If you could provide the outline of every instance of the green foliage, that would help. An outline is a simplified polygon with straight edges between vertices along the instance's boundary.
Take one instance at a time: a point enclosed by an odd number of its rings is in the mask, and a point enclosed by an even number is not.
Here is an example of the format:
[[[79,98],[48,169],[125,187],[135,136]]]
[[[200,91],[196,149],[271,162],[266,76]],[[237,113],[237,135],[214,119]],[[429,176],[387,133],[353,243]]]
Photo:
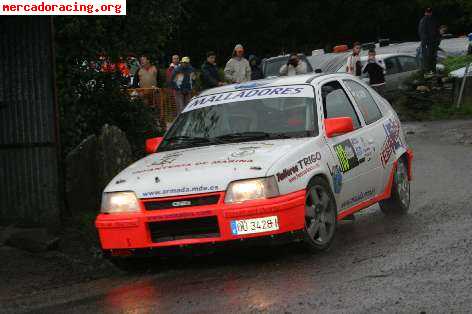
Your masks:
[[[131,99],[127,91],[123,88],[118,75],[113,73],[104,73],[91,70],[86,70],[80,67],[74,67],[68,75],[68,88],[62,88],[59,93],[61,113],[61,137],[65,154],[71,150],[90,134],[98,134],[104,124],[116,125],[125,132],[132,146],[133,151],[137,157],[142,155],[145,139],[157,134],[158,130],[154,112],[150,107],[144,105],[140,99]]]
[[[449,57],[443,61],[444,66],[445,64],[446,69],[446,73],[449,73],[456,70],[464,67],[468,64],[472,63],[472,55],[465,55],[461,56]]]
[[[157,134],[156,125],[150,108],[145,107],[141,101],[131,99],[114,74],[98,73],[94,71],[84,70],[81,66],[84,61],[97,59],[97,54],[103,52],[113,60],[121,56],[126,56],[129,52],[150,54],[151,59],[161,58],[162,51],[178,32],[180,25],[177,21],[184,12],[183,1],[148,0],[144,1],[127,0],[127,16],[96,16],[92,17],[62,16],[54,19],[56,44],[58,100],[61,114],[61,136],[64,154],[68,152],[91,133],[97,133],[105,123],[116,125],[126,133],[132,145],[133,151],[139,156],[142,151],[145,137]]]
[[[464,118],[468,118],[472,117],[472,103],[466,103],[458,108],[454,105],[446,104],[437,104],[432,107],[431,114],[431,118],[434,120],[457,119]]]

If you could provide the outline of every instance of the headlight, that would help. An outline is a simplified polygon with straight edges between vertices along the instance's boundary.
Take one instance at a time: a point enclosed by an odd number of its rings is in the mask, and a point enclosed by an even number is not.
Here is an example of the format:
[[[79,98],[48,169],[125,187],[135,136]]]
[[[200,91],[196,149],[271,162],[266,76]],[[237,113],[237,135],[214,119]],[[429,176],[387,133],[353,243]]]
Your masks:
[[[274,197],[279,195],[278,186],[275,177],[271,176],[273,177],[246,180],[236,181],[232,182],[228,187],[225,198],[225,203],[236,203],[243,202],[248,200],[263,199]]]
[[[110,214],[119,213],[136,212],[140,209],[139,205],[138,200],[133,192],[115,192],[111,193],[103,193],[101,207],[101,213],[106,213]]]

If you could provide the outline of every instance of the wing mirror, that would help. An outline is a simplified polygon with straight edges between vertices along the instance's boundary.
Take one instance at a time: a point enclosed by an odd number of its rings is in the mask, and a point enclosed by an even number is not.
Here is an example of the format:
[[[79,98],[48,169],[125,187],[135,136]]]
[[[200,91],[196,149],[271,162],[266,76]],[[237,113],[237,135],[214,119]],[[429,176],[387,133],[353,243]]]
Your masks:
[[[351,132],[354,130],[352,118],[348,117],[339,117],[335,118],[330,118],[324,119],[324,120],[326,135],[329,138],[335,137],[344,134]]]
[[[157,149],[163,140],[163,137],[157,137],[153,138],[150,138],[146,140],[145,145],[145,149],[146,153],[151,154],[156,152],[157,150]]]

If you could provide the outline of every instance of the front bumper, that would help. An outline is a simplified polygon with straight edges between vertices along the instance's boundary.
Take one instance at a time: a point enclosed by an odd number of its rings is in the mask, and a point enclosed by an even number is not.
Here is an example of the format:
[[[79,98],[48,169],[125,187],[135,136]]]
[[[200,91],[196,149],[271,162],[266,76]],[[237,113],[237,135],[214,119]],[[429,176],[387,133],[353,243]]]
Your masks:
[[[211,205],[197,206],[182,208],[146,211],[141,201],[141,212],[126,214],[99,214],[95,222],[96,227],[98,231],[101,244],[103,250],[126,249],[135,249],[158,248],[220,242],[251,238],[263,237],[300,231],[304,227],[305,190],[270,199],[250,201],[240,204],[224,204],[224,193],[219,193],[220,197],[218,203]],[[178,221],[203,218],[204,217],[215,217],[219,230],[218,235],[209,237],[198,237],[180,238],[176,240],[153,242],[150,225],[157,222],[172,221]],[[268,217],[269,216],[277,216],[279,226],[278,230],[252,234],[240,235],[233,235],[231,228],[231,221],[247,219]],[[187,197],[195,197],[196,195],[166,198],[170,200],[184,201]]]

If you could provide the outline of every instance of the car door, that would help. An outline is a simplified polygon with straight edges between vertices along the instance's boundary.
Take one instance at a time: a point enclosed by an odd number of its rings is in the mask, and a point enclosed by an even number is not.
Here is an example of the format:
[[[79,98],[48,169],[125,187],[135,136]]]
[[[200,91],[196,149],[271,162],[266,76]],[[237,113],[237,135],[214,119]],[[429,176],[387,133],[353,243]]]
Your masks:
[[[402,76],[401,69],[399,62],[397,58],[398,57],[388,57],[384,59],[384,60],[386,68],[386,76],[385,78],[386,82],[385,89],[385,93],[391,94],[391,93],[396,91],[400,88],[401,76]]]
[[[384,168],[381,162],[380,153],[383,144],[385,140],[384,123],[384,117],[369,88],[361,83],[350,79],[344,79],[343,82],[351,96],[355,105],[357,105],[365,125],[365,131],[362,136],[364,145],[359,148],[364,150],[361,155],[365,157],[366,175],[369,186],[375,186],[377,194],[381,192],[383,173]]]
[[[375,196],[377,188],[375,184],[369,176],[369,170],[373,161],[366,156],[365,152],[368,151],[366,141],[368,131],[359,116],[358,110],[354,106],[350,97],[339,80],[328,80],[320,84],[324,118],[347,117],[352,117],[354,128],[352,132],[331,138],[325,138],[334,160],[333,164],[329,166],[333,180],[336,176],[338,183],[340,180],[339,188],[334,187],[339,210],[346,210],[358,204]]]
[[[419,64],[418,59],[412,56],[408,56],[404,55],[405,56],[398,56],[398,60],[400,65],[401,70],[401,74],[399,77],[399,88],[404,88],[405,84],[404,84],[406,80],[407,80],[414,74],[419,70]]]

